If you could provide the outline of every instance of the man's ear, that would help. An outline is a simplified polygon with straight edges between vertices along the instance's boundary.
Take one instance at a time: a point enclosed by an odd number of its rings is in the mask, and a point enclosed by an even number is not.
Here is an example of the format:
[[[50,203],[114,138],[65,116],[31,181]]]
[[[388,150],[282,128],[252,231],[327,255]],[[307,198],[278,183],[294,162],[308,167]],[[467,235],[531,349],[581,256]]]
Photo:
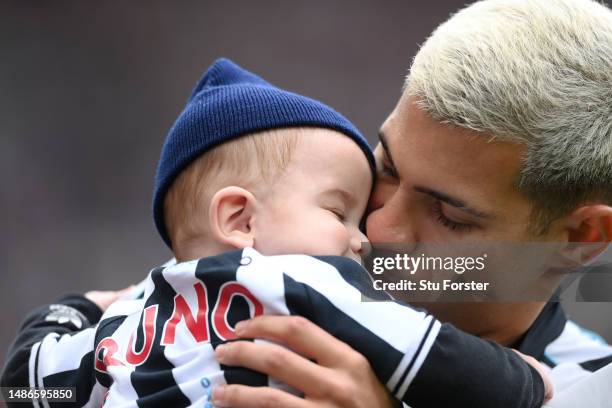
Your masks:
[[[229,186],[218,191],[213,195],[209,209],[209,220],[212,234],[214,239],[222,244],[231,246],[237,249],[254,246],[254,234],[251,228],[251,224],[256,202],[254,195],[247,190],[236,186]]]
[[[573,211],[567,218],[568,241],[569,241],[571,250],[580,262],[584,264],[592,260],[602,253],[609,245],[612,240],[612,207],[604,204],[597,204],[582,206]]]

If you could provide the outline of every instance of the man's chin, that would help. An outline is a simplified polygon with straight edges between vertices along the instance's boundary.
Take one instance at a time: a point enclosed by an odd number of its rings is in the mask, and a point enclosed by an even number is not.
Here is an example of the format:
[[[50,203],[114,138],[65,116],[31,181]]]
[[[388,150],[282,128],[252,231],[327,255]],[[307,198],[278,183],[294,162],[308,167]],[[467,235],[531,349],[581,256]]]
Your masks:
[[[514,302],[410,302],[411,306],[424,309],[433,315],[442,322],[451,323],[459,329],[480,337],[489,338],[496,338],[501,326],[512,320],[515,314],[520,314],[527,310],[541,309],[542,302],[526,302],[522,303]]]
[[[479,337],[495,341],[503,345],[510,346],[520,339],[533,323],[547,303],[542,301],[535,302],[428,302],[410,303],[413,307],[423,308],[443,322],[450,323],[462,330]]]

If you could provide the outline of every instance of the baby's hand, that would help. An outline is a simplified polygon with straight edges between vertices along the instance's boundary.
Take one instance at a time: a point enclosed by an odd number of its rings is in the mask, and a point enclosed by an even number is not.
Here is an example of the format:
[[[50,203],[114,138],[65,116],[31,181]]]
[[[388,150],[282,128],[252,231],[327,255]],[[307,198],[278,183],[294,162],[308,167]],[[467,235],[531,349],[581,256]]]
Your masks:
[[[553,396],[553,386],[546,367],[533,357],[524,354],[518,351],[513,349],[524,361],[535,369],[540,375],[543,381],[545,388],[545,393],[544,402],[549,401]]]
[[[124,289],[117,291],[95,291],[97,290],[87,292],[84,296],[88,299],[94,303],[104,312],[110,305],[116,301],[122,296],[134,288],[134,284]]]

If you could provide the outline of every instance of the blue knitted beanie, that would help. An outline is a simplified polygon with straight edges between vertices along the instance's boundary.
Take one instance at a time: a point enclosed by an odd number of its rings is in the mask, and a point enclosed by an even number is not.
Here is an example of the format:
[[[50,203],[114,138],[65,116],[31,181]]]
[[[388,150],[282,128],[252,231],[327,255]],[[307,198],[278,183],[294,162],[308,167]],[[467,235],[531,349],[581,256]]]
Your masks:
[[[166,244],[171,248],[171,244],[164,221],[164,198],[172,183],[185,168],[198,157],[215,146],[244,135],[270,129],[309,126],[333,129],[348,136],[357,143],[366,156],[374,172],[375,165],[371,149],[368,143],[353,124],[336,111],[320,102],[276,87],[227,59],[218,59],[204,74],[192,93],[185,108],[170,130],[163,146],[156,173],[153,200],[153,214],[156,227]]]

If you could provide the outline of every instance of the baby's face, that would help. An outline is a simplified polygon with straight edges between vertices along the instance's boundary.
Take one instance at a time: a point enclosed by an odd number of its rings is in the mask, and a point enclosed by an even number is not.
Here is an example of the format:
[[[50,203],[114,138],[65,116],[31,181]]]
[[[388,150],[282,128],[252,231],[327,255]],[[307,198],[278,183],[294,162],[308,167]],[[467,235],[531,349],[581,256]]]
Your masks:
[[[371,171],[366,157],[357,144],[348,137],[332,130],[314,128],[303,131],[294,150],[291,161],[268,197],[262,202],[251,224],[256,230],[254,248],[267,255],[285,254],[332,255],[345,256],[358,260],[362,242],[368,240],[358,227],[365,211],[373,181]]]

